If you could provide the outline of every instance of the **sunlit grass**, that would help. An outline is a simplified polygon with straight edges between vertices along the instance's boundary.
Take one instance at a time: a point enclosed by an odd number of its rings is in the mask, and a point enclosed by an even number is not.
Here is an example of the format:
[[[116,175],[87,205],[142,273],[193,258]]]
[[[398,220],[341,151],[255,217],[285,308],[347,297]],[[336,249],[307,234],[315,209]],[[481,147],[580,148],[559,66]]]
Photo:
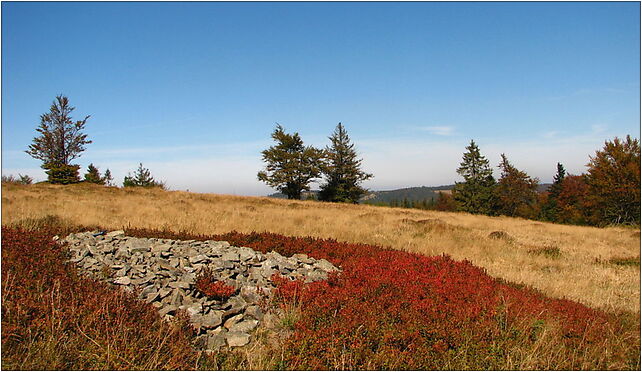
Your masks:
[[[114,229],[125,227],[157,228],[206,234],[224,233],[234,230],[241,232],[266,231],[292,236],[310,236],[336,239],[341,241],[388,246],[396,249],[431,255],[446,253],[458,260],[466,259],[486,269],[490,275],[537,288],[552,297],[573,299],[590,306],[610,311],[617,310],[640,311],[640,235],[637,229],[613,227],[601,228],[560,225],[506,217],[488,217],[467,214],[355,205],[283,200],[260,197],[246,197],[148,189],[123,189],[84,185],[61,186],[41,184],[27,186],[2,184],[2,220],[6,224],[49,216],[57,216],[75,224],[98,225]],[[621,257],[638,264],[618,263]]]

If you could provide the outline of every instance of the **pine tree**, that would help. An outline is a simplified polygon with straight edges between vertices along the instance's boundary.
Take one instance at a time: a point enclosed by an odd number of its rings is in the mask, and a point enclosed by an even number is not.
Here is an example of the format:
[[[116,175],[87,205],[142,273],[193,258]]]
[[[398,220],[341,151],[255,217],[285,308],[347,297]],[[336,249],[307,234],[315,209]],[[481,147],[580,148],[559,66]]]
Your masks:
[[[321,176],[321,160],[323,156],[323,151],[310,146],[304,146],[303,142],[298,133],[290,134],[285,133],[284,128],[278,124],[271,136],[277,144],[262,152],[262,158],[266,165],[265,170],[258,172],[258,179],[266,183],[280,192],[286,195],[290,199],[301,199],[302,192],[310,190],[309,183]]]
[[[113,178],[110,170],[108,169],[106,169],[106,170],[103,177],[103,184],[105,184],[107,186],[113,186]]]
[[[84,177],[84,181],[86,182],[104,185],[105,181],[101,176],[99,170],[93,164],[92,162],[88,167],[87,172]]]
[[[357,158],[357,154],[343,125],[339,123],[332,134],[329,138],[332,144],[325,149],[325,161],[322,169],[326,183],[322,185],[319,195],[319,200],[334,202],[343,202],[356,203],[368,191],[360,186],[361,182],[371,178],[374,175],[363,172],[360,168],[362,160]]]
[[[561,190],[561,186],[565,177],[566,177],[566,173],[565,169],[562,164],[558,162],[557,165],[557,174],[554,176],[553,180],[553,184],[549,187],[548,191],[554,198],[558,196]]]
[[[464,155],[457,172],[464,178],[464,182],[456,182],[453,192],[453,198],[457,202],[459,210],[471,213],[480,214],[494,214],[494,188],[496,184],[488,161],[480,152],[478,147],[472,139],[470,145],[466,147],[467,151]]]
[[[138,168],[134,173],[133,176],[130,174],[124,178],[123,187],[159,187],[165,190],[165,183],[154,180],[149,169],[143,167],[141,162]]]
[[[632,139],[628,134],[624,142],[617,137],[612,141],[606,141],[603,149],[596,152],[595,156],[590,158],[587,181],[592,195],[595,200],[596,209],[599,213],[598,223],[602,225],[610,224],[629,223],[640,224],[640,143],[638,139]]]
[[[501,154],[501,160],[499,167],[502,172],[496,188],[498,208],[498,213],[509,216],[518,216],[528,218],[534,218],[535,207],[537,200],[537,186],[540,181],[536,178],[531,178],[523,171],[519,170],[509,162],[505,154]]]
[[[559,195],[562,190],[563,182],[566,176],[566,171],[562,164],[558,162],[557,165],[557,173],[553,179],[553,183],[549,187],[547,191],[549,195],[545,196],[546,200],[542,208],[542,216],[545,220],[553,222],[557,221],[557,216],[559,211],[558,204],[558,199]]]
[[[85,149],[85,145],[93,142],[87,139],[87,135],[82,133],[87,120],[91,116],[87,116],[82,120],[74,122],[70,115],[75,108],[69,105],[68,97],[58,95],[50,107],[50,111],[40,116],[40,125],[36,130],[41,134],[34,138],[26,153],[43,162],[42,168],[46,170],[49,182],[65,184],[79,182],[78,170],[80,166],[69,164],[73,159],[78,158]]]

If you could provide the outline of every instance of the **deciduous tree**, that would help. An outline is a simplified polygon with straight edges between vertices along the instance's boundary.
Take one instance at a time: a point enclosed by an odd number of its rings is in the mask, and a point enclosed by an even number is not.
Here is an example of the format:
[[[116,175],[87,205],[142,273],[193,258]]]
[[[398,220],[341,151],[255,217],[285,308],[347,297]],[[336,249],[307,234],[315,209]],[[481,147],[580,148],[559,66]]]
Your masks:
[[[595,207],[593,203],[593,199],[591,196],[586,174],[580,175],[566,175],[560,184],[559,192],[556,198],[557,210],[554,222],[569,224],[585,225],[588,224],[595,224]]]
[[[624,141],[616,137],[613,141],[606,141],[603,149],[596,152],[595,156],[591,157],[588,165],[588,173],[587,182],[595,202],[596,209],[599,213],[599,223],[603,225],[608,224],[631,223],[640,224],[640,143],[638,139],[634,139],[629,134]]]
[[[499,167],[502,173],[496,188],[498,213],[509,216],[517,216],[527,218],[535,218],[535,207],[537,203],[537,186],[540,181],[536,178],[531,178],[523,171],[519,170],[510,163],[505,154],[501,154],[501,160]]]

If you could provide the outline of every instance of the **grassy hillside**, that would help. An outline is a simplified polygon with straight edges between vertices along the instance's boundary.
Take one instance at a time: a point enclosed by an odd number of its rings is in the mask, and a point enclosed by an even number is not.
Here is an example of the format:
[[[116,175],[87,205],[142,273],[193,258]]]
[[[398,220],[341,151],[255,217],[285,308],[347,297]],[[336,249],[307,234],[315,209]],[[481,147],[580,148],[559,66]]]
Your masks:
[[[551,297],[575,300],[592,307],[610,311],[625,310],[637,312],[640,306],[639,230],[623,228],[599,228],[557,225],[512,218],[477,216],[466,214],[376,207],[363,205],[328,204],[313,202],[280,200],[263,197],[245,197],[140,189],[123,189],[84,185],[63,186],[43,185],[2,185],[2,220],[5,225],[54,214],[76,224],[98,225],[108,228],[134,227],[163,229],[204,234],[224,233],[234,230],[242,232],[266,231],[293,236],[311,236],[355,243],[365,243],[428,255],[448,254],[457,260],[469,259],[473,264],[485,268],[491,276],[535,287]]]

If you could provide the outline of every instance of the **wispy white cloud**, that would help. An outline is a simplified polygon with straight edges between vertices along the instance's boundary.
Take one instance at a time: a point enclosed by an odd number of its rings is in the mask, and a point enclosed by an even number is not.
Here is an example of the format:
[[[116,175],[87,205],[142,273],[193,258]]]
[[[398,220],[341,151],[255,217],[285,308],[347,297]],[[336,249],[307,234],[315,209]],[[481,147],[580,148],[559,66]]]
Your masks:
[[[431,134],[442,136],[449,136],[453,135],[455,131],[455,127],[451,126],[420,126],[416,127],[412,128],[419,131],[427,132]]]

